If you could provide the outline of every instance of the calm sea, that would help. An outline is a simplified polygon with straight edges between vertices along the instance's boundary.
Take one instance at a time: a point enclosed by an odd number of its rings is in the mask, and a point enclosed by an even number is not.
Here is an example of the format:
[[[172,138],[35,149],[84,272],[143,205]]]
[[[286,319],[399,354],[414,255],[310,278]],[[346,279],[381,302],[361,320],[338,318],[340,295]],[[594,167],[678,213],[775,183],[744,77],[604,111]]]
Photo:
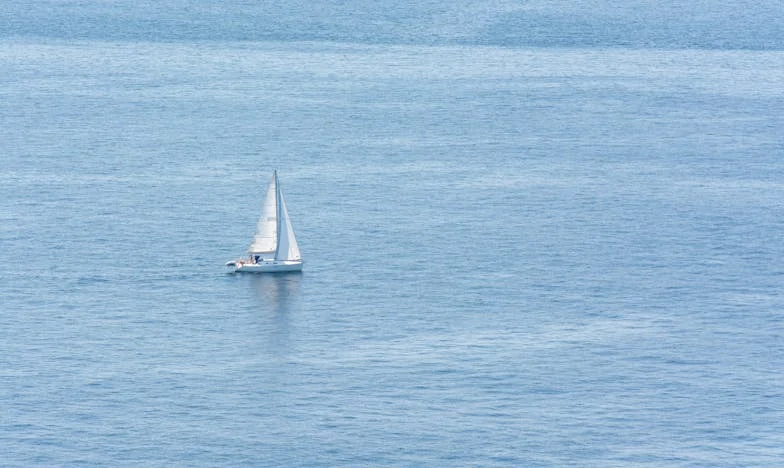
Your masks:
[[[608,2],[319,2],[221,2],[6,2],[0,9],[0,368],[0,466],[777,466],[784,458],[784,38],[780,25],[784,6],[775,2],[629,2],[622,8]],[[227,275],[222,264],[244,253],[251,239],[268,178],[276,167],[306,265],[302,275],[262,276]]]

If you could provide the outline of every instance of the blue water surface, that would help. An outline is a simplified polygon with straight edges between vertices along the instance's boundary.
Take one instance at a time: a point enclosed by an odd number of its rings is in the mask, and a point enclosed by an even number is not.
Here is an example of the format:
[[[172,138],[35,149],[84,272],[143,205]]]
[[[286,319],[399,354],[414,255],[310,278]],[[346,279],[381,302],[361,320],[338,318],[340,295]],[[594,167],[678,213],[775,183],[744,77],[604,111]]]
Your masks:
[[[778,466],[784,458],[784,112],[784,40],[780,3],[741,2],[736,9],[710,0],[687,6],[633,2],[621,8],[606,2],[322,2],[317,5],[273,2],[11,2],[0,11],[0,189],[0,444],[4,466]],[[302,275],[226,275],[222,263],[244,253],[253,234],[267,181],[276,167],[306,264]]]

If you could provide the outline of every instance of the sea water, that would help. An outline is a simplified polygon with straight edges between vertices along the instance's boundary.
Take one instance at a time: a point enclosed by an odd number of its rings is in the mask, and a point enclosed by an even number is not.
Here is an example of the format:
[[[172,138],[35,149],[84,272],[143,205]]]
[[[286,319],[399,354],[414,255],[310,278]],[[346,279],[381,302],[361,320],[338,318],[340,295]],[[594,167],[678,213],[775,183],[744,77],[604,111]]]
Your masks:
[[[198,466],[776,466],[784,460],[784,164],[784,45],[778,4],[641,4],[512,2],[260,4],[235,1],[128,5],[74,2],[7,3],[0,47],[0,466]],[[244,253],[253,235],[266,185],[276,167],[305,263],[303,274],[281,275],[226,275],[222,264]]]

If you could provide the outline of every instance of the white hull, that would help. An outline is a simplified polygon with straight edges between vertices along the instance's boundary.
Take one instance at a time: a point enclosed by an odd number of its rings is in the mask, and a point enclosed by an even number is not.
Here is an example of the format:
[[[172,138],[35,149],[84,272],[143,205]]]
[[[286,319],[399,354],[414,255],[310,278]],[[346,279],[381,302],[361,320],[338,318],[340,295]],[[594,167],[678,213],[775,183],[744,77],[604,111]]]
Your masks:
[[[289,272],[298,272],[302,270],[303,262],[301,261],[265,261],[257,263],[246,263],[235,261],[226,264],[231,273],[266,273]]]

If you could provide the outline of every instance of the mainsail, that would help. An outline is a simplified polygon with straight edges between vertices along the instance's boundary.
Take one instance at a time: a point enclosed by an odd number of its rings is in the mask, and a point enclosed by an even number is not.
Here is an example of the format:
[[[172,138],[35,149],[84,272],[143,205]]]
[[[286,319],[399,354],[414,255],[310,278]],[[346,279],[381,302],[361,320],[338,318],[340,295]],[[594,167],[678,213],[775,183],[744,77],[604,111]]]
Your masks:
[[[257,254],[272,253],[276,251],[278,238],[277,217],[278,213],[277,200],[278,185],[277,180],[277,175],[275,172],[268,187],[263,206],[261,216],[258,221],[257,225],[257,229],[252,242],[248,250],[249,254]]]

